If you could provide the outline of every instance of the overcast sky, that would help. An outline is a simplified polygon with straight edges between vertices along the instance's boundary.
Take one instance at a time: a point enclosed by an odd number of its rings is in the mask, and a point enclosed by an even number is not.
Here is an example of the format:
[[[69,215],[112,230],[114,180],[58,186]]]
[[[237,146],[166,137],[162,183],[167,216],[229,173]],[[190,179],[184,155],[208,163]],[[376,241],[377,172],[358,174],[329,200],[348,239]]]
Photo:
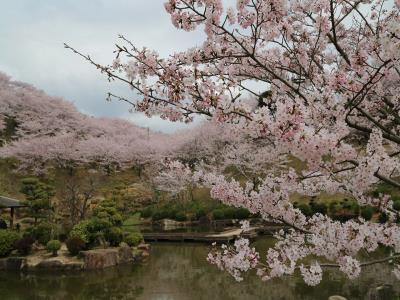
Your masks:
[[[176,30],[170,22],[169,16],[162,7],[165,0],[92,0],[88,1],[78,0],[15,0],[11,1],[1,1],[0,10],[0,70],[10,75],[13,79],[30,83],[49,94],[74,102],[80,111],[95,116],[107,116],[128,118],[142,126],[148,126],[153,129],[171,132],[183,125],[160,120],[156,118],[148,119],[142,115],[129,113],[127,104],[105,101],[106,93],[110,91],[124,95],[129,92],[123,85],[111,84],[93,67],[63,47],[64,42],[92,56],[96,61],[106,64],[112,62],[114,46],[118,34],[123,34],[138,46],[146,46],[158,50],[164,57],[169,53],[186,49],[200,43],[204,37],[202,32],[189,33]]]

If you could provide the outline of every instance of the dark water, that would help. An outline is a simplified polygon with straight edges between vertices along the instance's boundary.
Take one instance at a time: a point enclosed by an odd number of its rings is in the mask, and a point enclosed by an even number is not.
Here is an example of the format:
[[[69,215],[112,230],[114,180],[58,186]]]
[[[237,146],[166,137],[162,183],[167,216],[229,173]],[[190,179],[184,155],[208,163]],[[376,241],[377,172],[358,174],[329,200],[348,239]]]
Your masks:
[[[361,277],[352,281],[339,274],[332,271],[324,273],[323,283],[316,287],[309,287],[302,282],[298,275],[266,282],[262,282],[251,273],[242,283],[235,282],[231,277],[208,264],[205,259],[208,250],[207,245],[179,243],[174,244],[166,243],[152,244],[151,257],[140,265],[115,268],[99,271],[64,273],[57,272],[31,273],[0,272],[0,300],[23,299],[126,299],[193,300],[202,299],[207,300],[246,299],[271,299],[275,300],[286,299],[327,299],[332,295],[341,295],[351,299],[400,299],[400,284],[391,273],[389,266],[385,265],[377,265],[368,269]],[[265,240],[257,243],[264,247],[271,241]],[[383,284],[392,285],[381,289]]]

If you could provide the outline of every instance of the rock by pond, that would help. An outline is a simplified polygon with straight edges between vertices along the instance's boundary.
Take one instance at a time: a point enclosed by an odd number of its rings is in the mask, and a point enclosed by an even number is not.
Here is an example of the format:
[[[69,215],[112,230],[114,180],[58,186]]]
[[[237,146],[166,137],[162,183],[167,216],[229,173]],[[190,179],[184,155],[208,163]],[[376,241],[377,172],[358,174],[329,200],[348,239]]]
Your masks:
[[[332,296],[331,296],[327,299],[330,300],[347,300],[346,298],[338,295],[334,295]]]
[[[82,251],[78,257],[70,256],[67,250],[65,249],[59,251],[59,255],[55,257],[46,251],[38,251],[26,257],[9,257],[0,259],[0,270],[13,271],[32,271],[45,270],[58,271],[81,270],[89,270],[102,269],[114,266],[131,264],[149,255],[148,250],[150,246],[142,245],[142,249],[138,249],[134,250],[123,242],[120,247],[95,249],[86,251]]]

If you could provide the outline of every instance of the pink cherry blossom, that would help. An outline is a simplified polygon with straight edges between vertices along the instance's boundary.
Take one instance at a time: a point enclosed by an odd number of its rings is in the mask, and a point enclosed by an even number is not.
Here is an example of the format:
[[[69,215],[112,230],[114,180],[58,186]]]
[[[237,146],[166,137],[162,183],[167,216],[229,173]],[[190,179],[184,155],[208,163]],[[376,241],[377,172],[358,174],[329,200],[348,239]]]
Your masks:
[[[111,79],[121,80],[129,85],[141,98],[132,105],[132,109],[171,120],[190,122],[195,114],[206,118],[211,124],[187,132],[185,146],[175,149],[169,159],[183,161],[183,166],[171,170],[172,174],[193,172],[191,179],[178,180],[163,173],[164,178],[177,185],[198,184],[208,187],[212,197],[228,205],[245,208],[267,220],[285,224],[290,230],[276,234],[278,242],[262,256],[241,239],[233,247],[214,248],[207,259],[240,280],[243,272],[254,269],[262,280],[292,274],[299,267],[306,282],[313,285],[320,281],[324,259],[336,266],[350,278],[356,278],[368,262],[361,261],[358,256],[361,252],[373,252],[382,244],[398,254],[400,250],[400,227],[395,221],[400,215],[393,209],[390,195],[371,196],[377,184],[384,182],[396,189],[400,189],[400,109],[400,15],[398,1],[386,7],[384,1],[295,0],[236,1],[236,7],[225,7],[221,0],[168,0],[165,7],[174,25],[179,29],[188,31],[205,30],[205,42],[190,49],[164,57],[148,49],[138,49],[125,36],[120,36],[122,45],[117,45],[118,71],[111,65],[102,66],[82,55]],[[292,205],[292,194],[317,197],[323,193],[345,195],[363,206],[368,204],[391,217],[385,225],[361,219],[339,222],[319,213],[308,217]],[[311,266],[305,266],[304,260],[311,257],[317,261]],[[291,168],[296,161],[302,163],[302,168]],[[234,179],[238,172],[245,181]],[[190,168],[186,163],[183,158],[190,158]],[[207,135],[207,126],[215,127]],[[234,167],[235,174],[228,172]]]

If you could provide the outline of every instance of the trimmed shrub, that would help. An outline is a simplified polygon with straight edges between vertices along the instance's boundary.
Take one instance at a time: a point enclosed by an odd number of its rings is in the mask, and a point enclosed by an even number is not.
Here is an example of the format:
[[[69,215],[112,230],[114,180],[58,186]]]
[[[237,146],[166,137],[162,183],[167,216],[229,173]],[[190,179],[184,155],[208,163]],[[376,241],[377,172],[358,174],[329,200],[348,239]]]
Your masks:
[[[2,219],[0,219],[0,230],[3,229],[7,229],[8,226],[7,225],[6,221]]]
[[[35,239],[33,237],[29,236],[26,236],[20,239],[15,242],[14,246],[17,250],[19,254],[24,256],[29,254],[31,252],[33,243],[35,242]]]
[[[237,208],[235,211],[235,218],[238,219],[245,219],[249,217],[250,215],[250,213],[248,209],[244,208]]]
[[[89,243],[90,241],[90,233],[88,229],[90,222],[89,220],[84,220],[77,224],[73,226],[73,227],[70,233],[69,234],[70,238],[75,237],[77,237],[84,241],[85,243]]]
[[[124,237],[123,241],[127,244],[132,247],[132,246],[136,246],[140,244],[143,239],[143,237],[141,233],[139,232],[131,232],[133,233],[129,233],[128,235]]]
[[[312,211],[309,205],[305,203],[301,203],[298,205],[298,209],[300,209],[300,210],[304,215],[308,217],[312,215]]]
[[[96,207],[93,213],[94,217],[96,217],[100,219],[104,219],[108,221],[114,226],[118,226],[122,225],[123,218],[122,217],[120,213],[118,213],[117,206],[116,202],[112,200],[104,200]]]
[[[373,207],[369,206],[365,206],[361,208],[361,217],[368,221],[369,219],[370,221],[373,215],[374,211]]]
[[[166,212],[167,218],[172,219],[176,219],[176,216],[179,212],[177,208],[173,207],[171,208],[166,208]]]
[[[310,207],[313,214],[317,213],[326,214],[328,210],[328,206],[324,203],[322,202],[318,202],[310,201]]]
[[[211,213],[213,214],[213,218],[216,220],[219,220],[224,219],[224,210],[222,209],[216,209]]]
[[[398,210],[396,211],[400,211],[400,200],[395,200],[393,204],[393,209]]]
[[[200,220],[198,219],[205,217],[207,215],[205,209],[203,208],[197,208],[195,211],[195,216],[196,220]]]
[[[383,212],[379,215],[379,220],[378,218],[380,224],[386,223],[388,220],[389,219],[387,214]]]
[[[58,240],[51,240],[47,243],[46,247],[49,252],[52,252],[53,256],[57,256],[57,253],[58,251],[61,247],[61,242]]]
[[[110,220],[113,225],[117,226],[121,226],[123,222],[123,218],[121,214],[116,214],[111,216],[110,215]]]
[[[79,254],[79,252],[85,250],[86,248],[86,244],[84,240],[79,237],[75,236],[72,237],[71,237],[66,241],[66,245],[68,250],[70,253],[70,254],[74,256]]]
[[[0,229],[0,257],[4,257],[9,255],[14,249],[14,245],[17,240],[19,239],[19,235],[14,231],[10,230],[6,230],[2,229],[1,231]]]
[[[224,209],[224,218],[227,219],[234,219],[235,217],[235,215],[236,209],[232,207],[228,207]]]
[[[152,207],[148,207],[144,208],[141,212],[141,217],[144,218],[150,218],[152,216],[153,212],[153,211]]]
[[[180,222],[185,221],[187,220],[187,219],[186,215],[182,212],[178,212],[177,214],[176,212],[175,219],[177,221],[182,221]]]
[[[112,227],[108,229],[104,234],[105,239],[109,242],[110,246],[115,246],[113,247],[119,246],[123,239],[123,233],[121,229],[121,228],[116,227]]]
[[[335,214],[336,214],[339,208],[339,206],[337,202],[338,201],[333,201],[329,203],[329,210],[330,214],[334,215]]]
[[[27,230],[29,234],[30,235],[37,240],[40,244],[45,245],[47,244],[47,242],[57,236],[57,228],[55,225],[48,223],[40,223],[40,224]]]
[[[112,227],[112,223],[110,222],[106,219],[102,219],[95,217],[93,217],[88,221],[86,229],[87,229],[88,233],[89,240],[93,239],[93,236],[97,234],[95,233],[102,232],[103,232],[109,228]]]
[[[152,216],[152,219],[156,221],[168,218],[174,218],[174,212],[170,210],[167,209],[169,208],[160,208],[154,212]]]
[[[355,201],[352,205],[351,210],[352,208],[352,210],[355,215],[359,215],[360,213],[360,207],[358,203],[356,202]]]

